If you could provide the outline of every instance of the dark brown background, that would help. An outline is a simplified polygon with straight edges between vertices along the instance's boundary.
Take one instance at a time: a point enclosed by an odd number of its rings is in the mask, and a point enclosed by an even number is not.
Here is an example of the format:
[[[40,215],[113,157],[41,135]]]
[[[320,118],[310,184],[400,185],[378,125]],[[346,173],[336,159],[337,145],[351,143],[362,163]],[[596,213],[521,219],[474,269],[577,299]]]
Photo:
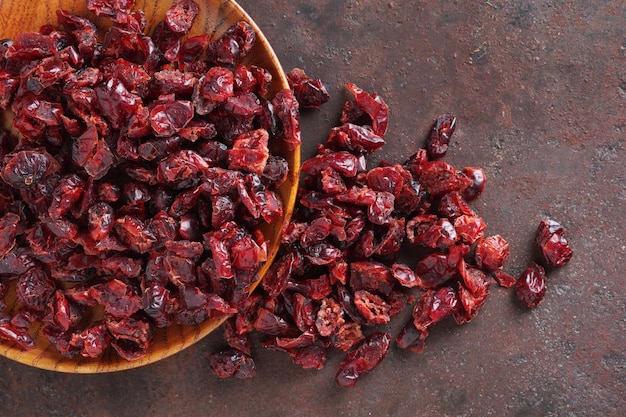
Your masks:
[[[347,96],[342,86],[347,80],[383,96],[392,109],[387,144],[374,160],[401,161],[420,146],[434,118],[445,111],[458,115],[458,127],[446,160],[456,166],[483,166],[488,176],[487,190],[473,206],[487,222],[489,234],[499,233],[510,242],[512,253],[507,270],[517,276],[533,257],[531,241],[537,222],[548,215],[565,225],[576,256],[567,267],[550,273],[548,293],[542,305],[529,312],[514,304],[511,291],[496,287],[477,319],[461,327],[445,322],[432,333],[425,353],[419,356],[393,347],[381,365],[350,390],[336,388],[333,378],[342,355],[334,351],[323,371],[306,371],[293,364],[287,355],[253,346],[259,373],[253,380],[218,380],[208,369],[205,355],[221,345],[221,336],[216,333],[180,354],[144,368],[106,375],[69,375],[35,370],[0,357],[0,416],[490,416],[620,416],[626,411],[626,267],[624,204],[626,199],[625,139],[626,117],[626,7],[622,0],[464,0],[380,1],[370,0],[240,0],[270,40],[286,71],[297,66],[324,80],[333,98],[320,110],[303,113],[304,158],[312,156],[316,144],[325,139],[328,129],[336,124],[341,107]],[[404,319],[386,328],[396,334]]]

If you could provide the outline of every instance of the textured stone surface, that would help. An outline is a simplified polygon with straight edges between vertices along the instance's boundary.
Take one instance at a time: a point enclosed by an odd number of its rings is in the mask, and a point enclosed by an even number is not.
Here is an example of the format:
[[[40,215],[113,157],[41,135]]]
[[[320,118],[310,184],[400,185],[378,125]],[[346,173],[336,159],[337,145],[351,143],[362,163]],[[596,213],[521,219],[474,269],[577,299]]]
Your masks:
[[[342,86],[347,80],[382,95],[392,109],[387,144],[374,160],[401,161],[420,146],[434,118],[445,111],[458,115],[458,127],[446,160],[456,166],[483,166],[489,178],[485,193],[472,205],[487,222],[489,233],[499,233],[510,242],[512,252],[507,270],[516,277],[533,257],[531,238],[541,217],[549,216],[565,225],[575,256],[564,269],[550,272],[544,304],[529,312],[514,304],[511,291],[497,287],[476,320],[459,328],[448,321],[436,327],[422,356],[393,348],[379,367],[350,390],[335,388],[333,378],[342,355],[334,351],[323,371],[306,371],[291,363],[289,356],[253,345],[259,373],[252,381],[218,380],[209,371],[205,355],[222,344],[218,333],[177,355],[148,367],[107,375],[67,375],[35,370],[0,357],[0,415],[13,416],[408,416],[620,416],[626,408],[626,238],[625,204],[626,200],[626,112],[626,7],[621,0],[590,1],[586,0],[392,1],[360,0],[243,0],[239,1],[266,34],[287,71],[295,65],[324,80],[333,98],[320,110],[303,114],[304,158],[313,155],[315,146],[338,121],[339,111],[347,96]],[[401,319],[388,328],[395,335],[403,323]]]

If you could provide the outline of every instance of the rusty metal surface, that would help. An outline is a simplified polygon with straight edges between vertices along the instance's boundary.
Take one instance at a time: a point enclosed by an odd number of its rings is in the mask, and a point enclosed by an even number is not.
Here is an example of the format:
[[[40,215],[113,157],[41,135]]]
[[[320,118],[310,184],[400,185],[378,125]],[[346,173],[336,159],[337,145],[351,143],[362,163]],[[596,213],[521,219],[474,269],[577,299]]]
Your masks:
[[[342,104],[347,97],[342,86],[347,80],[383,96],[392,109],[387,144],[374,160],[401,161],[421,145],[434,117],[448,111],[458,115],[458,127],[446,160],[456,166],[483,166],[489,178],[485,193],[472,205],[488,224],[489,233],[499,233],[509,241],[512,250],[507,270],[517,276],[533,256],[531,240],[539,219],[548,215],[561,222],[576,253],[570,265],[550,273],[544,304],[529,312],[514,304],[511,291],[497,287],[477,318],[462,327],[447,322],[437,326],[420,356],[393,347],[381,365],[350,390],[335,388],[333,378],[342,355],[335,351],[322,371],[306,371],[291,363],[289,356],[253,345],[259,373],[253,380],[218,380],[209,371],[205,355],[219,346],[222,338],[218,333],[177,355],[144,368],[107,375],[68,375],[36,370],[0,358],[0,416],[364,416],[621,416],[626,408],[626,222],[624,218],[626,199],[625,137],[626,121],[626,7],[621,0],[456,1],[294,0],[240,0],[271,41],[286,70],[296,66],[325,81],[333,98],[320,110],[303,114],[304,158],[313,155],[315,146],[337,122]],[[403,318],[387,328],[397,334]]]

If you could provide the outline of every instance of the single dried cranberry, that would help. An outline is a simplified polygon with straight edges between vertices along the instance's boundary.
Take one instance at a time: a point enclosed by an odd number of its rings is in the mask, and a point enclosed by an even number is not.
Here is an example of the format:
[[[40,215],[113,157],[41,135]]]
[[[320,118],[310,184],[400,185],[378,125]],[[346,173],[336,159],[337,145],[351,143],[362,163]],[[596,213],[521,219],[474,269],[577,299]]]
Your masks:
[[[467,167],[461,172],[468,178],[472,181],[471,185],[464,190],[462,194],[464,198],[468,201],[474,200],[476,198],[483,192],[485,185],[486,181],[486,177],[484,172],[481,168],[475,167]]]
[[[53,192],[51,204],[48,210],[48,214],[52,219],[57,219],[71,210],[74,204],[76,204],[81,198],[85,184],[81,178],[75,174],[70,174],[63,177],[58,183]]]
[[[345,361],[342,362],[336,375],[335,380],[338,385],[344,387],[353,387],[360,377],[374,369],[385,357],[389,348],[391,336],[387,333],[379,332],[373,332],[365,338],[365,340],[355,349],[347,353]]]
[[[37,268],[33,268],[20,275],[16,288],[16,294],[19,301],[25,306],[36,311],[44,311],[49,299],[55,291],[55,282],[48,276],[44,270]]]
[[[56,172],[60,169],[60,165],[56,159],[44,150],[24,150],[8,155],[4,158],[4,163],[0,175],[5,182],[16,189],[22,189],[38,185],[44,177],[52,174]]]
[[[300,331],[306,332],[313,328],[317,323],[319,317],[321,328],[326,328],[324,325],[324,316],[328,314],[323,312],[321,318],[319,313],[315,315],[315,307],[312,300],[299,293],[294,293],[292,302],[293,308],[293,312],[292,314],[294,322]],[[334,322],[329,322],[330,326],[334,326]],[[342,317],[343,318],[340,314],[336,318]]]
[[[178,100],[172,100],[155,105],[150,112],[150,124],[156,136],[161,137],[169,137],[183,129],[191,120],[194,114],[192,103],[190,101]]]
[[[256,34],[252,26],[248,22],[240,21],[229,27],[219,39],[210,43],[207,49],[207,54],[208,58],[219,65],[234,67],[235,63],[247,55],[248,55],[252,48],[256,39]]]
[[[459,300],[455,290],[450,287],[443,287],[437,290],[430,290],[426,291],[414,306],[413,315],[413,323],[416,329],[422,331],[426,330],[436,323],[454,314],[459,309]]]
[[[220,378],[224,378],[235,377],[241,379],[247,379],[253,377],[256,373],[256,366],[252,358],[239,350],[231,348],[209,355],[209,364],[214,374]]]
[[[280,121],[283,129],[282,139],[289,150],[295,150],[301,143],[301,133],[299,109],[299,105],[292,90],[288,89],[283,89],[277,93],[275,97],[271,101],[277,117]]]
[[[326,361],[327,353],[327,348],[320,344],[312,344],[296,350],[292,354],[292,358],[295,364],[301,365],[304,369],[322,369]]]
[[[331,342],[333,346],[344,351],[347,351],[351,349],[361,342],[364,338],[361,327],[359,323],[352,322],[348,322],[343,325],[333,334],[331,338]]]
[[[194,20],[199,11],[199,6],[193,0],[180,0],[166,11],[164,21],[168,28],[175,33],[183,34],[187,34],[190,30]]]
[[[550,219],[543,219],[540,223],[536,231],[534,242],[540,251],[545,262],[549,265],[559,267],[564,266],[573,257],[573,252],[569,245],[568,241],[563,236],[565,229],[557,222]]]
[[[375,191],[383,191],[388,192],[397,197],[400,193],[404,182],[402,175],[395,167],[379,167],[368,171],[366,178],[368,186]]]
[[[392,266],[392,272],[393,276],[402,286],[410,288],[417,286],[418,282],[414,272],[411,268],[404,264],[394,263]]]
[[[462,241],[470,245],[472,244],[484,236],[484,230],[486,229],[486,225],[480,217],[472,215],[461,215],[454,220],[454,227],[458,235]]]
[[[475,251],[475,257],[476,263],[479,267],[494,271],[502,268],[505,263],[508,259],[510,252],[508,243],[499,235],[495,235],[479,239],[476,244]]]
[[[526,269],[522,272],[515,285],[515,292],[520,302],[524,305],[530,308],[537,306],[542,301],[546,291],[546,277],[544,269],[539,265],[533,263]]]
[[[345,322],[345,321],[341,307],[336,301],[330,298],[323,299],[317,314],[317,317],[315,321],[315,326],[321,336],[330,336],[336,332]]]
[[[442,161],[428,161],[423,164],[418,178],[420,182],[433,197],[440,197],[447,193],[458,190],[459,186],[459,182],[454,167]]]
[[[364,113],[368,115],[371,120],[372,131],[378,136],[382,138],[386,133],[388,122],[388,107],[382,98],[375,93],[369,94],[364,91],[352,83],[347,83],[346,87],[355,97],[355,103]]]
[[[366,319],[368,323],[375,324],[384,324],[390,322],[390,305],[380,297],[365,290],[359,290],[354,293],[354,304],[360,314]]]
[[[294,92],[294,94],[301,108],[318,108],[331,97],[320,79],[311,79],[301,68],[293,68],[287,75],[288,80],[290,87]]]
[[[456,125],[456,117],[452,115],[446,114],[447,115],[442,115],[437,118],[426,143],[426,149],[430,158],[433,159],[442,157],[446,154],[451,137],[454,132]]]
[[[105,323],[101,321],[79,332],[72,333],[69,345],[78,350],[83,357],[94,358],[100,357],[105,350],[110,345],[111,337]]]
[[[268,132],[264,129],[259,129],[244,133],[235,138],[231,149],[227,150],[227,158],[228,168],[232,170],[236,170],[252,172],[260,175],[264,172],[269,156],[268,142],[269,136]]]
[[[493,275],[496,280],[501,286],[509,288],[515,285],[516,281],[514,277],[500,269],[494,272]]]

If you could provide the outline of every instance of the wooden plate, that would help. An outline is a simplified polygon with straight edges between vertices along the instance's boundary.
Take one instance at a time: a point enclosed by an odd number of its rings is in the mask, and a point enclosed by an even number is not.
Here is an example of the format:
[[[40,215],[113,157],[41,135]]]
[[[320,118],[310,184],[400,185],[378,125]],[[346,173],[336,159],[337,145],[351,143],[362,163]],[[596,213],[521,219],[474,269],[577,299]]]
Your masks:
[[[128,361],[119,357],[110,347],[100,359],[77,357],[70,359],[62,357],[41,333],[40,326],[34,326],[32,331],[36,344],[34,349],[25,351],[7,341],[0,341],[0,354],[23,364],[43,369],[72,373],[102,373],[134,368],[152,363],[176,353],[198,341],[221,325],[224,320],[213,320],[194,326],[174,325],[165,330],[156,330],[153,344],[145,357],[136,361]],[[287,79],[277,58],[269,43],[252,19],[234,0],[196,0],[200,7],[200,11],[196,19],[190,35],[208,33],[217,38],[231,25],[243,19],[253,26],[257,35],[257,41],[252,51],[242,63],[257,65],[268,69],[274,78],[268,97],[288,86]],[[61,8],[94,21],[103,32],[110,26],[108,19],[98,18],[87,10],[85,0],[47,0],[0,0],[0,39],[13,38],[21,32],[36,31],[44,24],[56,24],[56,9]],[[285,206],[283,217],[262,231],[269,242],[269,259],[261,271],[261,277],[270,265],[280,245],[280,236],[283,223],[289,219],[294,205],[297,188],[300,160],[300,148],[292,152],[280,147],[272,152],[281,155],[287,159],[290,169],[289,177],[279,190]],[[152,33],[154,28],[163,18],[166,11],[175,1],[171,0],[136,0],[135,9],[145,10],[148,24],[145,33]],[[4,298],[8,308],[15,308],[15,295],[10,293]],[[5,124],[13,118],[9,115],[4,115]]]

